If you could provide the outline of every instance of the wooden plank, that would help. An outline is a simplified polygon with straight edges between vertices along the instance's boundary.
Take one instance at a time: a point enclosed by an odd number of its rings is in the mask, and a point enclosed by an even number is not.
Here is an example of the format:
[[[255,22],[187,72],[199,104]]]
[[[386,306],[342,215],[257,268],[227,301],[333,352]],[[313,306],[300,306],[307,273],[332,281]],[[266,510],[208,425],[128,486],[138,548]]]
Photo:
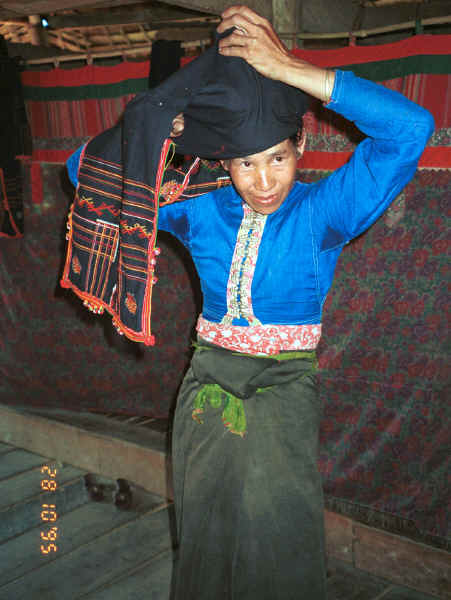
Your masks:
[[[380,600],[435,600],[435,597],[405,587],[396,586],[392,586],[388,591]]]
[[[141,567],[138,571],[119,581],[112,582],[113,584],[102,590],[98,590],[83,599],[86,600],[123,600],[167,600],[169,599],[171,583],[173,559],[172,551],[167,551],[153,559]]]
[[[326,509],[324,514],[325,520],[326,552],[328,556],[334,557],[346,562],[353,563],[353,543],[354,539],[353,526],[353,521],[349,518],[327,510]]]
[[[428,18],[424,18],[417,21],[411,20],[390,25],[377,27],[369,29],[361,29],[357,30],[328,33],[299,33],[296,37],[300,40],[318,40],[345,39],[353,37],[360,38],[364,38],[385,33],[394,33],[409,30],[414,30],[419,23],[422,27],[439,25],[443,25],[451,23],[451,14],[445,16]]]
[[[88,0],[4,0],[1,7],[6,10],[10,10],[17,15],[45,14],[68,9],[73,9],[96,5],[96,7],[102,7],[102,5],[106,8],[119,5],[136,4],[137,0],[110,0],[103,2]]]
[[[60,516],[55,524],[58,528],[56,542],[57,552],[46,555],[41,552],[41,531],[48,534],[49,528],[41,524],[25,533],[10,540],[0,546],[0,597],[2,594],[1,587],[28,573],[37,569],[48,563],[58,560],[63,556],[72,552],[83,545],[142,514],[155,509],[162,504],[163,499],[148,493],[146,500],[140,505],[139,509],[124,511],[118,510],[113,504],[104,502],[89,502],[65,515]]]
[[[330,565],[331,575],[327,581],[328,600],[375,600],[380,597],[383,592],[389,588],[388,582],[363,572],[346,563],[339,563],[337,562]]]
[[[0,442],[0,454],[3,454],[12,451],[16,449],[14,446]]]
[[[362,6],[373,8],[384,6],[407,3],[409,4],[422,3],[424,0],[369,0],[371,1],[365,0]]]
[[[41,523],[41,512],[43,508],[43,504],[51,504],[55,505],[55,512],[58,518],[62,515],[87,502],[87,496],[83,478],[78,477],[77,478],[59,486],[55,492],[26,497],[25,499],[0,510],[0,543],[19,535]]]
[[[166,455],[164,449],[164,436],[154,431],[136,427],[136,442],[125,438],[129,433],[114,428],[114,424],[110,424],[110,433],[103,431],[88,431],[82,427],[24,412],[8,407],[0,405],[0,440],[62,461],[94,473],[101,474],[112,479],[124,478],[135,483],[150,492],[169,498],[173,497],[171,483],[167,477]]]
[[[183,7],[188,9],[201,11],[207,13],[219,15],[232,4],[229,0],[160,0],[162,3]],[[262,16],[272,21],[272,3],[267,0],[247,0],[246,5]]]
[[[109,418],[100,414],[89,412],[83,412],[59,409],[35,409],[33,408],[20,411],[23,414],[32,415],[67,424],[100,435],[122,439],[124,439],[160,452],[164,452],[166,448],[166,439],[165,435],[160,435],[167,430],[167,420],[160,420],[164,429],[159,430],[155,427],[143,430],[134,426],[130,426],[126,421],[129,419],[129,415],[120,415],[118,420]],[[158,431],[161,433],[152,433],[152,429],[154,432]]]
[[[20,473],[11,478],[0,481],[0,509],[4,509],[17,503],[19,503],[25,499],[41,497],[45,495],[41,487],[42,476],[41,469],[41,465],[27,472]],[[65,484],[75,480],[81,479],[85,472],[69,465],[60,465],[57,471],[56,480],[59,488],[63,488]]]
[[[392,534],[355,523],[354,528],[356,539],[354,545],[355,566],[368,572],[384,577],[396,583],[446,599],[451,598],[451,554]]]
[[[160,508],[157,512],[148,513],[117,527],[103,536],[92,539],[75,550],[0,588],[0,600],[14,600],[41,598],[47,600],[72,600],[103,587],[109,582],[128,572],[162,552],[171,548],[170,524],[168,510]]]
[[[35,467],[40,467],[48,462],[49,458],[28,451],[23,449],[17,449],[2,456],[2,460],[0,462],[0,480],[8,478],[20,473],[25,472]]]
[[[160,28],[174,22],[189,24],[203,23],[212,19],[218,21],[218,17],[211,17],[209,14],[204,17],[197,12],[191,12],[179,10],[172,8],[163,8],[159,7],[159,9],[154,8],[148,9],[129,10],[120,12],[105,12],[82,15],[57,15],[48,17],[49,26],[55,30],[82,29],[103,26],[135,24],[141,23],[147,25],[149,29]]]
[[[301,8],[296,0],[272,0],[273,18],[273,22],[274,28],[285,44],[290,50],[295,46],[296,40],[295,34],[299,31],[300,12]]]

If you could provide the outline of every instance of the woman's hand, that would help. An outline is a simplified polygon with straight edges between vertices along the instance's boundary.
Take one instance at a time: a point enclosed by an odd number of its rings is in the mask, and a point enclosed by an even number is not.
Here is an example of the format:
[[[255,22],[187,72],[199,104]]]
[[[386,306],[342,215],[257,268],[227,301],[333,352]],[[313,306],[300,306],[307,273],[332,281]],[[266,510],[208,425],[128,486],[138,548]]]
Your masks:
[[[219,52],[225,56],[237,56],[244,59],[261,74],[269,78],[277,80],[283,80],[284,72],[292,61],[293,57],[277,35],[269,21],[245,6],[231,6],[222,13],[222,21],[217,29],[220,34],[235,26],[234,32],[219,41]]]
[[[220,34],[235,26],[234,32],[219,41],[219,51],[222,55],[240,57],[244,59],[262,75],[282,82],[302,90],[307,93],[326,102],[330,100],[335,78],[335,73],[315,66],[294,56],[281,41],[270,22],[247,7],[238,5],[229,7],[222,14],[222,20],[217,29]]]
[[[180,113],[173,119],[172,124],[172,129],[170,135],[170,137],[176,137],[180,136],[183,132],[184,128],[184,117],[183,113]]]

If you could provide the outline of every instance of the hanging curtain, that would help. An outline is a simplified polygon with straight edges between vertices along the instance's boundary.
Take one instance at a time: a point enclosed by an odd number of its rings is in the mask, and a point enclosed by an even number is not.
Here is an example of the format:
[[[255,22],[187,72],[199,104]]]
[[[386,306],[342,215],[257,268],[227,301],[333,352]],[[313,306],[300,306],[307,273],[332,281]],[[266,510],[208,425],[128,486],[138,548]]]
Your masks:
[[[17,157],[31,153],[31,142],[23,97],[19,61],[9,57],[4,39],[0,35],[0,128],[2,139],[0,147],[0,237],[20,237],[23,233],[23,211],[22,176],[21,164]]]

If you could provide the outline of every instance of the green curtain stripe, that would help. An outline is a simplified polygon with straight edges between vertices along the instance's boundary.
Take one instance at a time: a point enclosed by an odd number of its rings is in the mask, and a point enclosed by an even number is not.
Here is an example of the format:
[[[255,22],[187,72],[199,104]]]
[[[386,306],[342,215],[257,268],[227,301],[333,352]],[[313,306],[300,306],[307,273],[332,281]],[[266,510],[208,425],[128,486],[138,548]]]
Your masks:
[[[382,81],[414,74],[451,74],[451,54],[449,55],[418,55],[395,59],[367,63],[335,66],[344,70],[352,70],[356,75],[376,81]],[[99,85],[91,85],[67,87],[46,87],[24,86],[23,92],[26,100],[43,101],[68,101],[117,97],[129,94],[134,94],[148,89],[148,78],[132,79],[118,83]]]
[[[418,55],[395,59],[367,63],[336,66],[338,68],[345,70],[351,70],[357,75],[375,81],[383,81],[403,77],[414,74],[451,74],[451,54],[449,55]]]
[[[23,91],[25,100],[42,101],[69,101],[93,99],[115,98],[129,94],[134,94],[148,90],[148,78],[142,78],[138,79],[132,79],[112,84],[72,86],[48,87],[24,86]]]

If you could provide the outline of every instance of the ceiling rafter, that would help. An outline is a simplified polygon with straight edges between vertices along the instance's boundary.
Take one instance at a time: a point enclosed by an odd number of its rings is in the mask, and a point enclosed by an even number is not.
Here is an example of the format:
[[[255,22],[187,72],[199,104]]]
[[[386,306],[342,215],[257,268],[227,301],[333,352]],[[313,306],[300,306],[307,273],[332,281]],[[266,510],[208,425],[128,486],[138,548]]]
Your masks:
[[[113,0],[98,2],[79,0],[70,3],[72,10],[67,10],[68,2],[58,2],[58,11],[54,14],[46,14],[47,28],[42,28],[38,10],[49,10],[56,0],[30,0],[13,4],[18,15],[22,12],[22,16],[13,19],[9,18],[2,22],[0,17],[1,34],[9,41],[16,43],[32,43],[43,48],[52,46],[68,52],[97,52],[114,51],[118,49],[130,49],[147,44],[150,52],[151,43],[159,36],[171,39],[176,35],[188,40],[210,38],[212,32],[219,21],[218,17],[178,7],[155,3],[120,2]],[[4,2],[0,1],[0,13],[13,5],[11,1]],[[130,4],[128,9],[124,10],[123,4]],[[99,10],[108,6],[111,10]]]
[[[210,43],[222,9],[234,0],[0,0],[0,34],[9,42],[16,44],[34,44],[33,48],[24,49],[24,55],[31,58],[49,55],[53,46],[66,53],[95,52],[113,52],[123,49],[128,52],[149,50],[154,39],[176,39],[191,43]],[[430,27],[431,32],[449,32],[450,0],[246,0],[246,4],[273,20],[279,34],[287,44],[291,39],[315,48],[325,44],[307,41],[348,37],[350,31],[357,37],[374,38],[383,34],[398,39],[403,35],[411,35],[420,27]],[[44,30],[41,26],[40,16],[46,17],[49,26]],[[289,4],[294,11],[286,20],[286,8]],[[362,11],[358,20],[355,13],[356,5]],[[275,18],[281,14],[285,17],[285,22]]]
[[[24,0],[2,0],[0,7],[14,15],[48,14],[54,12],[61,12],[65,10],[69,10],[89,8],[102,9],[110,9],[114,7],[139,4],[138,0]]]
[[[366,0],[362,3],[364,7],[371,7],[375,8],[379,7],[392,6],[398,4],[423,4],[425,0]]]

